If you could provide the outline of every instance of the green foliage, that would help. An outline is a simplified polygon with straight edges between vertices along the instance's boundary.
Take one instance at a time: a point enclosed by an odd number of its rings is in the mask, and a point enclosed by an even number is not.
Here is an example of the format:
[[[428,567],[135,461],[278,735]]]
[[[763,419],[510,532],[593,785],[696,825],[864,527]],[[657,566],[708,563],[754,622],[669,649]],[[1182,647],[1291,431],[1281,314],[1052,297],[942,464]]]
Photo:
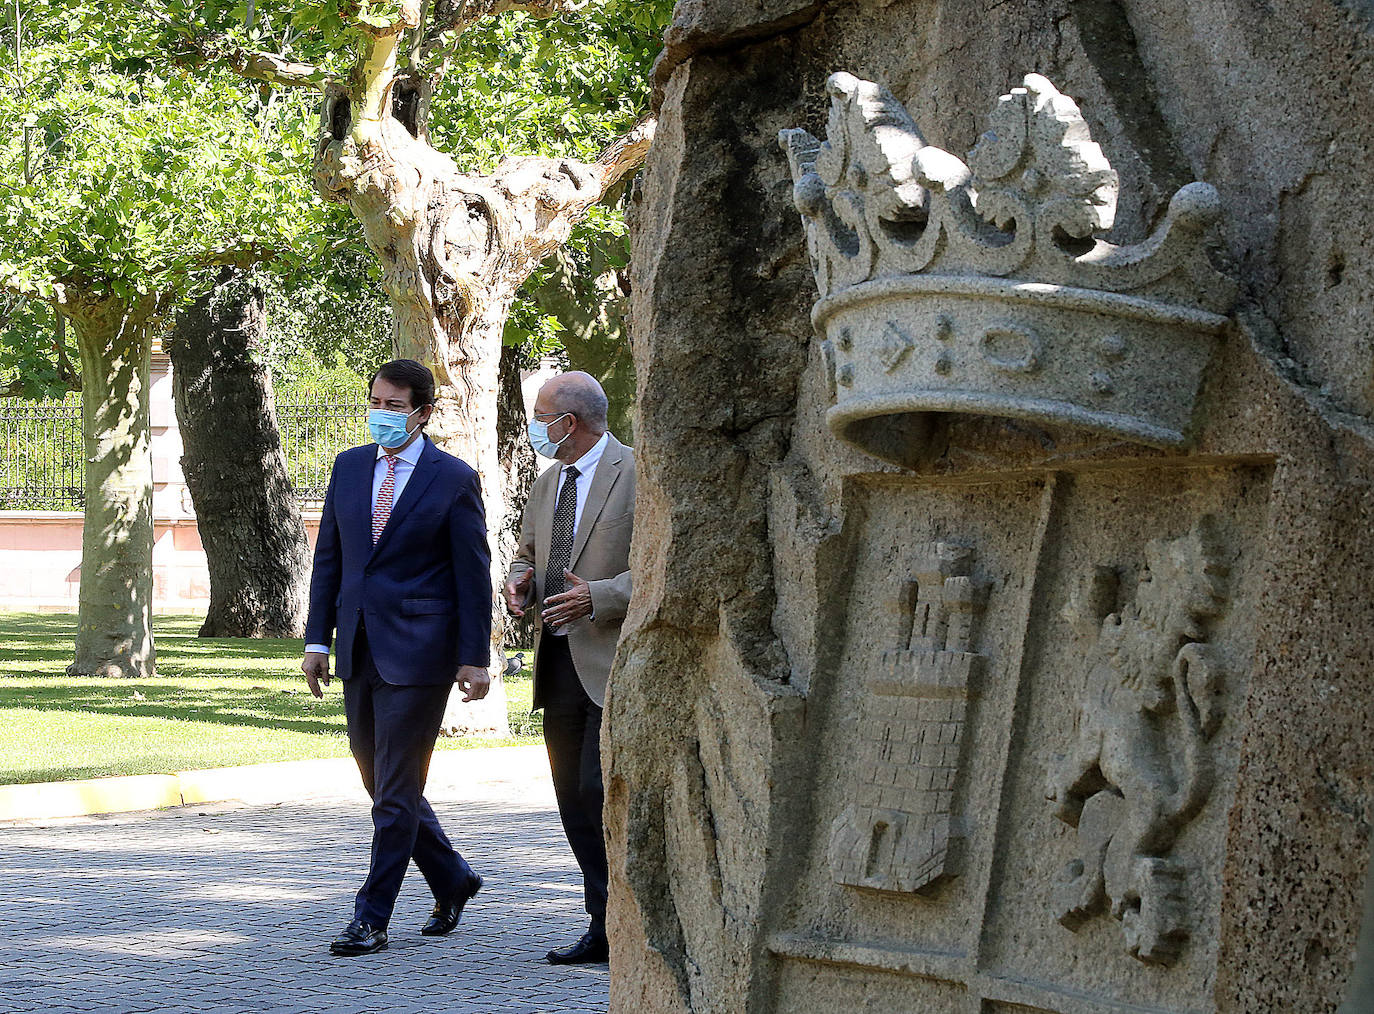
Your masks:
[[[519,17],[488,22],[467,33],[463,61],[450,72],[435,96],[430,126],[439,148],[451,152],[464,170],[488,172],[505,156],[527,154],[564,155],[590,161],[647,109],[650,69],[673,4],[608,2],[577,16],[540,21]],[[562,350],[563,322],[540,309],[530,294],[547,279],[542,269],[528,279],[515,299],[502,340],[508,345],[519,345],[531,363]],[[600,245],[604,259],[628,265],[629,247],[622,209],[614,198],[594,208],[574,229],[565,249],[579,269],[589,268],[592,245]]]
[[[255,359],[270,368],[278,385],[325,376],[321,390],[347,385],[349,397],[358,395],[358,378],[366,376],[392,357],[392,309],[377,281],[376,261],[361,248],[346,246],[332,251],[320,271],[284,272],[266,264],[239,275],[235,284],[259,288],[265,295],[267,346],[255,352]]]
[[[488,172],[504,157],[527,154],[564,155],[589,160],[647,110],[650,65],[658,50],[667,5],[602,3],[576,15],[545,20],[516,16],[485,21],[470,29],[463,38],[461,55],[435,92],[430,126],[437,147],[451,153],[465,172]]]
[[[247,0],[148,0],[159,17],[142,35],[143,52],[156,63],[169,54],[192,57],[187,38],[209,34],[223,39],[226,44],[281,54],[344,76],[352,64],[364,35],[362,24],[378,27],[394,22],[400,3],[360,0],[254,0],[250,21]],[[89,3],[90,8],[104,8],[106,16],[126,21],[139,19],[148,5],[122,0]]]
[[[69,0],[25,10],[23,65],[16,67],[8,45],[0,56],[0,182],[0,230],[20,239],[0,250],[0,285],[46,299],[63,282],[94,286],[125,297],[154,290],[192,295],[208,285],[208,264],[229,249],[254,245],[273,252],[280,284],[269,286],[274,341],[264,354],[276,372],[290,376],[342,357],[350,369],[363,374],[388,354],[384,302],[366,274],[326,249],[332,240],[358,232],[344,209],[318,201],[308,181],[319,95],[312,90],[278,90],[241,80],[214,66],[214,56],[239,48],[275,53],[345,77],[357,60],[365,29],[393,24],[401,5],[393,0],[112,0]],[[673,6],[671,0],[593,0],[581,10],[545,21],[517,14],[481,21],[462,36],[432,33],[419,48],[408,38],[403,50],[422,54],[437,83],[429,124],[437,147],[450,152],[465,172],[487,172],[507,155],[561,154],[588,159],[634,122],[647,106],[649,69]],[[0,327],[0,378],[25,375],[27,395],[50,394],[58,373],[43,343],[48,334],[31,315]],[[558,348],[561,324],[521,296],[506,336],[536,356]],[[618,211],[599,210],[573,234],[574,257],[604,230],[624,233]],[[26,175],[22,124],[30,124]]]
[[[70,328],[59,329],[56,311],[48,304],[39,300],[0,293],[0,387],[13,394],[32,400],[60,398],[71,386],[58,366],[64,357],[69,364],[75,364],[77,357]]]
[[[40,298],[51,298],[60,284],[127,300],[151,292],[182,294],[207,284],[213,263],[247,247],[271,249],[288,262],[323,246],[323,206],[301,182],[311,155],[303,130],[276,131],[250,114],[259,100],[240,80],[219,73],[198,77],[143,68],[132,74],[112,55],[104,61],[65,26],[47,26],[44,35],[26,39],[19,68],[8,54],[0,64],[11,80],[24,79],[24,93],[0,89],[0,195],[0,231],[9,239],[0,257],[0,285]],[[291,101],[279,103],[277,115],[300,122],[306,111]],[[29,126],[29,146],[23,144],[25,123]]]

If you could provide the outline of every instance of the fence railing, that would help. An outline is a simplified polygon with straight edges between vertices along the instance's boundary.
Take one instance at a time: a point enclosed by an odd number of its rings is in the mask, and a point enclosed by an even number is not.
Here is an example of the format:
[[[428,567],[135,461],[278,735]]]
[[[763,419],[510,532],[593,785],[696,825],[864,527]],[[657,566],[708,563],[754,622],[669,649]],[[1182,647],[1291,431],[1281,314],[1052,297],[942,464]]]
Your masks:
[[[64,402],[14,403],[0,405],[0,510],[82,510],[84,506],[84,454],[79,403],[69,400]]]
[[[0,510],[48,510],[79,511],[84,509],[84,460],[80,403],[70,400],[63,402],[0,402]],[[302,398],[298,396],[277,403],[278,424],[287,458],[287,470],[299,504],[305,508],[318,507],[323,501],[334,456],[344,448],[367,442],[366,410],[359,400],[334,397]]]
[[[277,403],[278,425],[286,455],[288,473],[298,501],[304,507],[319,507],[323,503],[334,458],[340,451],[369,441],[365,405],[360,399],[324,398],[312,399],[299,397]]]

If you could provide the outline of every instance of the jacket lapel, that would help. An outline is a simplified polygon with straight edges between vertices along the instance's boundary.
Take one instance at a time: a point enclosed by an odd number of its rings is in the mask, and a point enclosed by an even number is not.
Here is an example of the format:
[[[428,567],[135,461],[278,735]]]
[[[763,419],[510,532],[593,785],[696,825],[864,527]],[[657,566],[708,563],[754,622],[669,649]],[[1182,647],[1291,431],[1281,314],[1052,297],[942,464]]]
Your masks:
[[[373,550],[374,554],[381,549],[403,518],[424,493],[437,475],[438,450],[426,437],[421,455],[406,483],[400,497],[394,504],[387,524]]]
[[[532,496],[532,503],[526,508],[534,510],[535,525],[536,579],[541,589],[545,575],[552,536],[553,514],[562,473],[562,465],[553,465],[541,476],[542,484],[537,481]]]
[[[596,467],[586,501],[584,505],[571,553],[569,569],[575,571],[575,566],[593,528],[605,504],[610,491],[619,475],[623,446],[611,435],[601,459]]]
[[[367,453],[358,455],[356,467],[346,487],[351,490],[347,521],[359,535],[364,546],[371,546],[372,502],[372,490],[378,447],[373,443],[364,449]]]

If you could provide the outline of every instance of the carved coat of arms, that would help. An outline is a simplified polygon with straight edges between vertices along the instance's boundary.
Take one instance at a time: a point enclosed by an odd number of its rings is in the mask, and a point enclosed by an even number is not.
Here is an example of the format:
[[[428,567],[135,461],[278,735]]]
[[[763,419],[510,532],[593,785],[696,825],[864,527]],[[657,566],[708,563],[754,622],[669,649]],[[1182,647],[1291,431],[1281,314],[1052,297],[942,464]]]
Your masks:
[[[1208,642],[1212,622],[1221,614],[1227,595],[1227,572],[1213,520],[1204,516],[1185,537],[1146,544],[1147,572],[1140,575],[1133,601],[1119,608],[1116,572],[1100,566],[1065,611],[1083,640],[1086,678],[1079,701],[1076,739],[1072,751],[1053,767],[1047,792],[1058,818],[1077,829],[1078,855],[1063,868],[1052,891],[1057,920],[1074,932],[1092,917],[1108,912],[1121,921],[1128,951],[1143,962],[1166,965],[1175,962],[1188,935],[1189,886],[1186,865],[1173,854],[1178,837],[1206,803],[1213,785],[1212,738],[1220,722],[1223,667],[1219,650]]]

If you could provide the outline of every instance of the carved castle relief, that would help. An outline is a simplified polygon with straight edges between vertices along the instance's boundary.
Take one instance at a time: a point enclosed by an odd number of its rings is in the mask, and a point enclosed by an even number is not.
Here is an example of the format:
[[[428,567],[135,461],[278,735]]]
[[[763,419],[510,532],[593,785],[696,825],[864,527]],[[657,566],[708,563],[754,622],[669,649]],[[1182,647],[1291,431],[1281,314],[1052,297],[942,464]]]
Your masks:
[[[1204,517],[1182,539],[1150,541],[1145,548],[1148,571],[1140,576],[1133,601],[1117,611],[1118,575],[1108,567],[1098,567],[1064,612],[1079,634],[1086,678],[1079,702],[1076,743],[1051,771],[1047,794],[1058,818],[1076,829],[1079,855],[1063,868],[1053,889],[1053,911],[1062,925],[1074,932],[1091,918],[1108,912],[1121,923],[1128,951],[1144,963],[1168,965],[1176,961],[1188,936],[1189,873],[1185,862],[1172,853],[1179,835],[1206,803],[1213,785],[1213,759],[1208,745],[1221,720],[1220,695],[1224,669],[1220,651],[1208,642],[1210,627],[1227,602],[1227,571],[1212,518]]]
[[[976,692],[985,658],[971,650],[981,605],[971,574],[973,550],[937,542],[929,547],[904,593],[902,648],[885,651],[878,671],[869,681],[861,718],[858,769],[852,804],[832,824],[828,855],[835,882],[851,887],[905,893],[928,889],[953,872],[951,854],[954,793],[969,697]]]

